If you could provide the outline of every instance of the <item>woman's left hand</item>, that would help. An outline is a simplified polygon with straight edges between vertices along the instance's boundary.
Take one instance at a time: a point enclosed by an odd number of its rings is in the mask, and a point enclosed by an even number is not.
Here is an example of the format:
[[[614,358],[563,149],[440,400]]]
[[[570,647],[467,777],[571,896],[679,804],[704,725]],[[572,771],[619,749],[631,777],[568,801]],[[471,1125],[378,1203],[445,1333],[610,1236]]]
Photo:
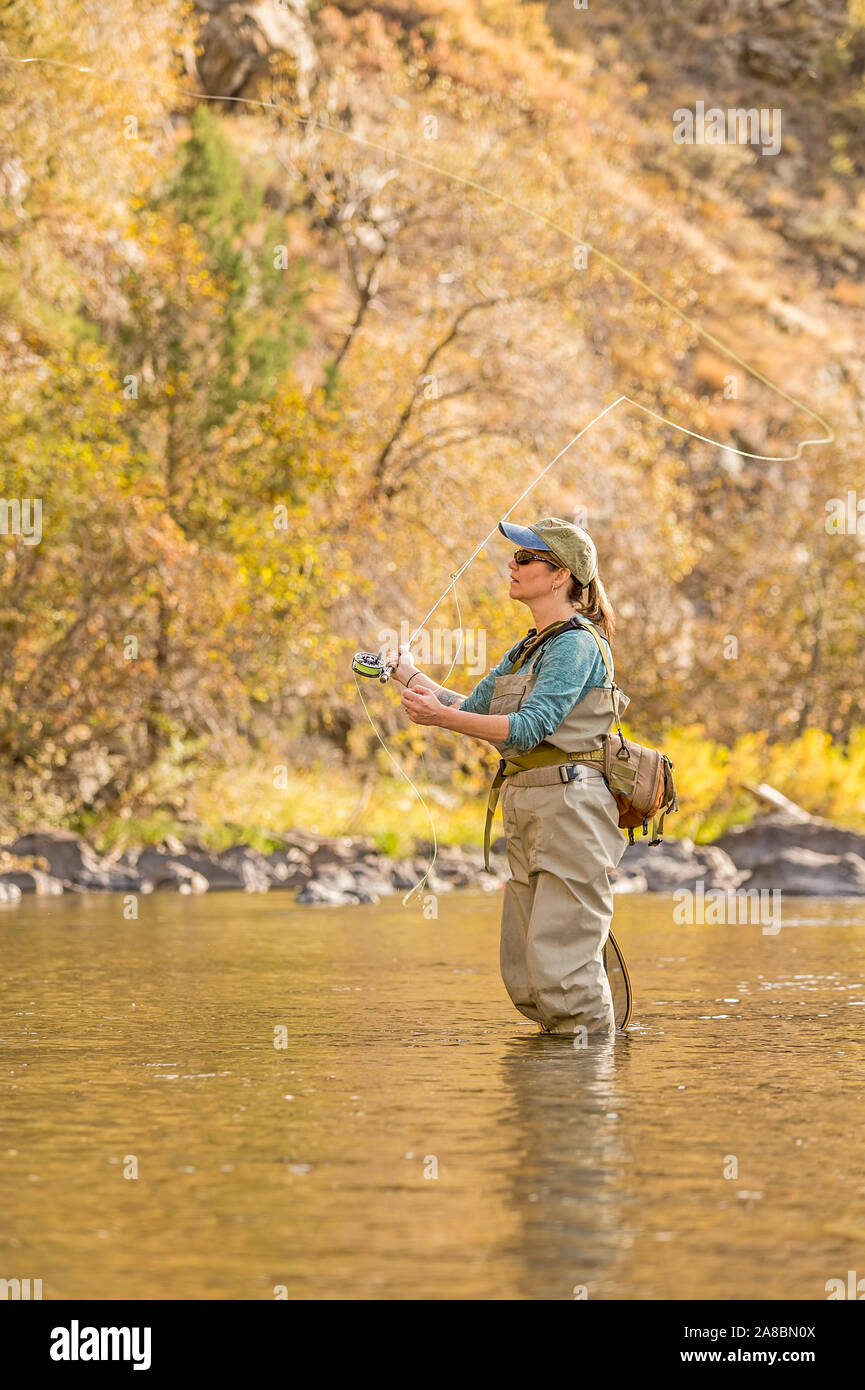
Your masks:
[[[416,690],[409,686],[403,692],[401,699],[402,704],[412,721],[417,724],[428,725],[439,725],[445,707],[440,704],[436,695],[422,687]]]

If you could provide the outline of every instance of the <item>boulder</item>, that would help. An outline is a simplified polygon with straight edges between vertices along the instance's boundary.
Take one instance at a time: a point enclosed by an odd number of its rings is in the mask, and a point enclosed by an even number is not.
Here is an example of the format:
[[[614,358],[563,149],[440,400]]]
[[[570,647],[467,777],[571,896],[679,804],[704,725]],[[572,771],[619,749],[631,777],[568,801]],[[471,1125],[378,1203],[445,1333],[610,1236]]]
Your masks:
[[[622,878],[610,876],[614,895],[630,893],[640,893],[648,891],[648,885],[645,875],[641,873],[635,873]]]
[[[357,903],[377,903],[380,899],[380,895],[371,888],[357,883],[349,896]]]
[[[42,896],[63,894],[63,884],[61,880],[38,869],[30,870],[12,870],[0,874],[0,883],[17,887],[19,895],[31,893]]]
[[[201,847],[192,845],[176,853],[161,847],[129,851],[120,860],[137,873],[154,888],[166,888],[184,891],[267,891],[271,883],[265,857],[247,846],[235,846],[215,856]]]
[[[264,855],[248,846],[238,845],[220,853],[218,857],[219,863],[241,878],[245,892],[268,892],[271,884],[270,867]]]
[[[210,884],[207,879],[179,859],[157,848],[127,851],[118,862],[123,862],[140,875],[140,891],[146,893],[160,888],[184,892],[206,892]]]
[[[108,891],[135,892],[141,889],[141,876],[129,866],[114,864],[101,858],[75,832],[61,830],[31,832],[19,838],[9,849],[14,855],[40,857],[49,865],[50,874],[66,885],[85,891]]]
[[[7,874],[0,877],[0,904],[12,904],[20,901],[22,894],[21,888],[13,882],[6,882]]]
[[[790,847],[784,849],[755,867],[739,886],[744,891],[752,889],[775,889],[788,894],[827,897],[854,897],[865,896],[865,858],[856,854],[829,855],[798,847]]]
[[[289,54],[293,61],[295,85],[299,102],[305,108],[320,62],[312,38],[307,0],[259,0],[256,4],[239,0],[198,0],[197,8],[209,15],[197,35],[199,49],[197,68],[205,92],[212,95],[267,99],[271,95],[268,80],[271,55]]]
[[[618,867],[610,872],[610,878],[616,885],[629,878],[645,879],[645,888],[631,891],[672,892],[682,888],[692,888],[696,882],[703,881],[706,887],[728,888],[737,886],[742,876],[731,858],[715,845],[696,845],[689,837],[676,840],[664,840],[660,845],[651,846],[647,840],[636,839],[634,845],[627,845]]]
[[[307,856],[311,854],[321,845],[327,842],[327,837],[313,832],[297,830],[281,833],[270,831],[266,832],[271,839],[282,842],[288,851],[295,850]]]
[[[122,865],[139,873],[143,882],[149,883],[152,888],[175,887],[181,877],[170,855],[161,849],[153,848],[125,851],[118,859],[118,865]]]
[[[778,810],[761,816],[745,825],[737,826],[714,841],[714,846],[724,851],[739,869],[751,870],[788,849],[803,849],[823,855],[840,856],[851,853],[865,858],[865,834],[838,826],[815,816],[803,821],[800,817]]]
[[[333,864],[314,876],[312,882],[319,882],[325,884],[338,891],[350,892],[354,889],[355,878],[350,867],[343,865]]]
[[[93,850],[74,832],[62,830],[32,831],[20,837],[9,848],[12,853],[19,856],[40,856],[47,862],[51,874],[60,879],[74,879],[81,875],[99,871],[101,863]]]
[[[322,867],[336,863],[353,863],[358,861],[364,856],[377,855],[375,844],[371,837],[354,837],[344,836],[320,843],[309,855],[308,861],[313,873],[317,873]]]
[[[787,46],[777,40],[764,37],[744,36],[742,43],[742,56],[748,69],[754,76],[779,85],[788,86],[798,74],[804,70],[807,65],[804,59]]]
[[[189,851],[195,852],[200,850],[199,846],[188,845],[172,834],[169,833],[165,835],[160,843],[159,847],[169,854],[174,855],[181,855]]]
[[[308,862],[308,856],[299,849],[292,847],[284,851],[277,851],[264,856],[270,881],[271,888],[284,889],[302,888],[311,878],[312,872]]]
[[[183,855],[172,855],[169,862],[178,869],[187,869],[192,876],[196,876],[204,881],[206,885],[205,891],[231,891],[244,890],[245,882],[241,873],[231,869],[214,858],[201,854],[188,853]],[[181,881],[189,882],[188,876],[181,874]],[[191,891],[203,891],[197,887]]]
[[[470,886],[476,883],[483,868],[482,856],[476,853],[468,853],[459,847],[446,845],[438,848],[435,864],[439,876],[447,882],[451,888]]]
[[[362,897],[363,901],[373,900],[377,901],[382,896],[390,896],[396,891],[391,877],[383,864],[375,869],[371,866],[362,865],[356,867],[351,870],[354,886],[354,891],[361,892],[373,897]]]
[[[297,897],[296,902],[301,904],[336,906],[359,902],[357,896],[338,887],[332,883],[321,880],[312,880],[302,888]]]
[[[404,859],[392,861],[390,867],[390,879],[394,891],[408,891],[417,881],[421,875],[415,872],[412,861]]]
[[[446,881],[450,888],[455,889],[473,885],[477,880],[477,870],[450,865],[440,866],[440,875]]]
[[[207,878],[192,870],[187,871],[177,879],[173,885],[181,895],[199,894],[206,893],[211,886]],[[182,869],[186,866],[178,866]]]

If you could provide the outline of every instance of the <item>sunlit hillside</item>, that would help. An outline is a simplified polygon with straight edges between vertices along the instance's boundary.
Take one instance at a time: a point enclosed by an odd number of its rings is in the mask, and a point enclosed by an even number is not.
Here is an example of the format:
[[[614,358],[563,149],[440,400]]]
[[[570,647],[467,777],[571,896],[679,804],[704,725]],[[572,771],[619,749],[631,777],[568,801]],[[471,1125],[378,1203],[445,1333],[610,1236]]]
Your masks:
[[[352,787],[343,814],[363,826],[356,790],[390,769],[349,671],[351,654],[418,624],[483,537],[571,438],[618,397],[628,397],[567,452],[513,514],[524,523],[546,513],[582,518],[597,541],[602,576],[617,611],[616,665],[635,735],[693,750],[693,832],[737,812],[737,778],[723,749],[747,746],[749,776],[767,775],[815,809],[865,820],[860,749],[865,552],[863,449],[865,189],[864,7],[753,4],[606,8],[459,0],[255,6],[118,0],[58,7],[18,0],[5,6],[0,56],[53,61],[0,65],[0,328],[4,499],[40,499],[42,536],[4,533],[0,615],[0,751],[5,829],[37,821],[104,827],[125,816],[161,826],[182,815],[218,816],[224,788],[243,786],[236,823],[304,820],[304,795],[274,805],[274,767],[344,769]],[[505,541],[488,544],[430,620],[430,632],[481,633],[487,669],[529,626],[507,597]],[[392,690],[367,681],[362,690],[379,729],[406,768],[462,795],[484,784],[487,751],[407,724]],[[781,110],[784,136],[776,155],[752,146],[676,143],[673,113],[694,105]],[[483,672],[456,665],[449,684],[467,691]],[[801,748],[820,745],[803,787]]]

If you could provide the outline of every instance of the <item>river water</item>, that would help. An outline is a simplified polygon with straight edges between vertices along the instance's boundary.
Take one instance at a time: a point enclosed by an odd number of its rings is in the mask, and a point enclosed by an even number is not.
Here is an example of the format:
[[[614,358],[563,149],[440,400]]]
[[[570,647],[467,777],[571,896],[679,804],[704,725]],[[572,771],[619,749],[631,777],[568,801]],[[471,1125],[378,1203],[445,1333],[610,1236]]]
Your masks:
[[[543,1038],[512,1009],[497,972],[498,892],[465,891],[439,897],[437,920],[398,900],[331,910],[299,907],[283,894],[141,897],[138,921],[124,921],[121,896],[65,895],[0,910],[3,964],[0,1277],[42,1278],[44,1298],[297,1299],[535,1299],[826,1298],[826,1280],[865,1273],[865,1134],[862,1105],[865,1007],[865,903],[786,899],[782,931],[767,935],[759,925],[676,926],[670,896],[620,896],[614,926],[629,959],[636,995],[634,1026],[627,1036],[581,1052],[562,1039]]]

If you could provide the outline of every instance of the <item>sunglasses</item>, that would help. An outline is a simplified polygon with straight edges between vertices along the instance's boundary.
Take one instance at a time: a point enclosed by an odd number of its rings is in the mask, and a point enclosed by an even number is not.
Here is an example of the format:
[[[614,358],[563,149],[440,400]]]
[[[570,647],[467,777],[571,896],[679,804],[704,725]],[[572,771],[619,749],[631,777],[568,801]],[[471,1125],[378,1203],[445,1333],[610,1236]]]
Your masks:
[[[552,568],[560,568],[560,565],[554,561],[548,560],[537,554],[527,549],[518,549],[514,554],[513,559],[518,566],[522,566],[528,564],[539,561],[547,565]]]

